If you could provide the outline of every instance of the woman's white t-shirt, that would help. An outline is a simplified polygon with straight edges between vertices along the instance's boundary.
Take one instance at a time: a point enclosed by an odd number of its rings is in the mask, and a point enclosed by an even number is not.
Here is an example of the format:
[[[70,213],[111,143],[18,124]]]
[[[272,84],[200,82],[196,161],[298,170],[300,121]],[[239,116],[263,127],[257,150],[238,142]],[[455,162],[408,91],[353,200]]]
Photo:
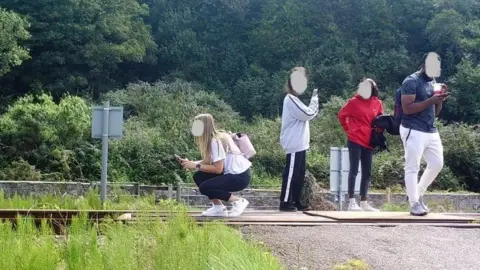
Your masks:
[[[226,152],[221,142],[220,144],[217,139],[212,139],[211,148],[212,152],[211,156],[212,158],[212,162],[216,162],[224,159],[224,174],[240,174],[248,170],[251,166],[251,162],[246,158],[242,155],[236,144],[232,140],[228,140],[231,151],[227,153]],[[240,154],[233,154],[238,153]]]

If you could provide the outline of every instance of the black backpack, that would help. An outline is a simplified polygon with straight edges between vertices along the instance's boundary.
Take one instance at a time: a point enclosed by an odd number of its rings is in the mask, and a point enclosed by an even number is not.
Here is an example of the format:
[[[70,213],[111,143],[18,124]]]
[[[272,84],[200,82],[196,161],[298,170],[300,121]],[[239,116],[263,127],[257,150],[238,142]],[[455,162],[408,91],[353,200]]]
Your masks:
[[[401,101],[401,88],[400,88],[398,89],[397,89],[395,97],[394,113],[393,120],[393,127],[391,132],[388,132],[392,135],[400,135],[399,130],[401,124],[402,116],[403,118],[403,113]]]
[[[377,132],[374,127],[372,127],[370,143],[371,147],[372,146],[374,154],[386,150],[388,151],[388,147],[386,138],[383,132]]]
[[[388,146],[387,140],[384,134],[385,131],[393,135],[398,135],[398,127],[395,123],[394,116],[388,115],[378,115],[372,123],[372,128],[370,144],[374,149],[374,153],[380,152],[385,150],[389,151]],[[376,128],[382,129],[382,132],[376,132]]]

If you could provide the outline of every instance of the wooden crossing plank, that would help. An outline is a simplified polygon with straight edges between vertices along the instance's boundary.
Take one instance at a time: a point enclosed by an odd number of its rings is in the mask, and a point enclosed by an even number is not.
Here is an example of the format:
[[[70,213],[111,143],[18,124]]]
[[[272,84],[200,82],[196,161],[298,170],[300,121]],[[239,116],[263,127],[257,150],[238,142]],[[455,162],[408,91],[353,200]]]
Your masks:
[[[441,227],[455,228],[476,229],[480,229],[480,223],[407,223],[403,222],[399,223],[398,222],[376,223],[359,223],[351,222],[347,223],[325,222],[258,222],[254,223],[234,221],[228,221],[224,224],[228,225],[245,226],[285,226],[289,227],[306,226],[312,227],[313,226],[361,226],[365,227],[369,226],[380,227],[416,226]],[[198,224],[207,224],[209,221],[197,221]]]
[[[255,212],[244,212],[241,216],[237,217],[205,217],[201,216],[201,213],[189,213],[189,216],[193,218],[198,221],[215,221],[215,220],[232,222],[236,221],[243,222],[307,222],[334,222],[333,219],[323,217],[307,215],[301,212],[292,213],[278,212],[263,213]],[[158,215],[135,213],[134,214],[126,213],[119,217],[117,220],[130,220],[128,219],[144,220],[158,218],[164,218],[164,215]]]
[[[196,216],[197,217],[193,217],[198,221],[207,220],[215,220],[215,219],[228,221],[229,222],[256,222],[254,223],[261,222],[335,222],[335,220],[328,218],[316,216],[311,216],[299,213],[300,214],[270,215],[265,215],[261,216],[244,214],[238,217],[217,218]]]
[[[306,211],[305,214],[315,216],[319,216],[333,219],[339,221],[346,222],[350,221],[353,222],[377,222],[381,221],[388,222],[398,221],[409,222],[461,222],[463,223],[475,221],[479,221],[479,219],[475,217],[467,216],[461,216],[449,215],[438,213],[430,213],[425,216],[413,216],[406,212],[364,212],[342,211],[334,211],[330,212],[324,211]]]

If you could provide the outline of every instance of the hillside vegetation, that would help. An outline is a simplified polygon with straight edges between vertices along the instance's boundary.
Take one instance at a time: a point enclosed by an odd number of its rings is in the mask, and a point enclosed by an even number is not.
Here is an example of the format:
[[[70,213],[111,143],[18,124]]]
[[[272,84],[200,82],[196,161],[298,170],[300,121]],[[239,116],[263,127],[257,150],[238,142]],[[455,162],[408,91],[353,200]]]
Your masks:
[[[259,153],[254,159],[254,185],[274,185],[279,183],[285,156],[278,145],[283,88],[289,70],[298,64],[309,70],[309,89],[318,88],[323,109],[318,118],[311,123],[312,148],[308,158],[308,168],[321,182],[328,182],[330,146],[345,146],[345,138],[336,117],[339,108],[353,93],[361,77],[368,76],[378,81],[386,109],[391,112],[394,93],[405,77],[418,69],[423,53],[435,50],[442,58],[442,81],[448,83],[452,96],[445,104],[438,124],[445,147],[446,166],[434,187],[439,189],[480,191],[480,185],[480,137],[473,127],[480,119],[478,86],[480,82],[480,2],[473,0],[215,0],[93,0],[89,1],[67,0],[58,2],[31,0],[0,0],[1,43],[0,70],[0,178],[12,180],[79,180],[98,181],[100,174],[100,143],[90,138],[91,106],[108,99],[112,105],[125,107],[125,138],[111,141],[109,180],[114,181],[171,182],[179,178],[189,181],[191,175],[180,169],[173,159],[174,152],[190,158],[198,157],[189,130],[190,121],[197,113],[208,112],[214,115],[223,129],[249,133]],[[403,153],[399,137],[390,137],[390,153],[381,153],[375,157],[373,185],[378,188],[393,187],[403,182]]]

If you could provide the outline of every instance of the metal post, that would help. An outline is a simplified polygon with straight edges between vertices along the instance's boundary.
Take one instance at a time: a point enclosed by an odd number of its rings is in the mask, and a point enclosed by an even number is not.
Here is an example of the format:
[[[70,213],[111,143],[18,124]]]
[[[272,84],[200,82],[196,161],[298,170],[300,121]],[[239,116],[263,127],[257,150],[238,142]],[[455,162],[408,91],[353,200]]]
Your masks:
[[[180,181],[177,181],[177,187],[176,196],[176,200],[179,204],[181,200],[181,194],[182,190]]]
[[[338,208],[340,208],[341,192],[341,176],[342,172],[341,159],[341,148],[335,147],[331,147],[330,150],[330,190],[334,197],[335,202],[339,201],[338,202],[339,204]]]
[[[168,198],[171,199],[173,198],[173,186],[172,184],[168,184]]]
[[[76,184],[76,188],[77,196],[79,196],[83,195],[82,190],[81,182],[77,181]]]
[[[103,117],[102,140],[102,157],[101,180],[100,197],[102,206],[105,206],[107,195],[107,177],[108,155],[109,132],[109,120],[110,104],[109,100],[104,103],[103,113]]]
[[[342,156],[343,156],[342,152],[342,148],[340,146],[339,162],[339,168],[340,174],[339,172],[338,190],[339,209],[339,211],[342,211],[343,209],[343,196],[342,185],[343,175]]]
[[[134,186],[135,191],[134,192],[136,196],[140,196],[140,187],[139,183],[135,183]]]

